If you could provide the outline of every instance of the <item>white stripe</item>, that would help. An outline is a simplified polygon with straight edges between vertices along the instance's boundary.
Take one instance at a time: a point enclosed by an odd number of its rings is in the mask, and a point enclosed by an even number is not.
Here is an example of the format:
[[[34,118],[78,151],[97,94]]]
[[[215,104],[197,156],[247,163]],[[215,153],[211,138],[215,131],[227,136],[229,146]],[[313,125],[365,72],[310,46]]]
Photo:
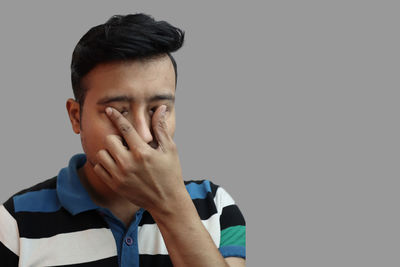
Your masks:
[[[5,205],[1,205],[0,208],[0,242],[4,244],[11,251],[18,256],[19,254],[19,232],[16,220],[12,217],[12,215],[8,212],[4,206]]]
[[[82,231],[60,234],[47,238],[32,239],[26,238],[21,238],[21,243],[20,266],[50,266],[74,264],[93,261],[111,257],[117,255],[115,240],[110,229],[103,228],[101,229],[91,229]]]
[[[217,213],[213,215],[208,219],[206,220],[202,220],[202,222],[205,227],[208,231],[216,246],[219,247],[220,241],[220,221],[219,223],[220,214]]]
[[[138,227],[138,234],[139,254],[145,254],[154,255],[158,254],[167,256],[168,252],[160,231],[156,224],[145,224],[142,226]],[[212,216],[206,220],[202,220],[203,225],[205,226],[217,247],[219,246],[220,240],[220,233],[219,214],[216,213]]]
[[[218,213],[221,214],[223,208],[232,205],[236,204],[235,203],[233,199],[226,190],[221,187],[218,187],[216,194],[214,198],[214,201],[216,205]]]
[[[147,254],[151,255],[160,254],[164,255],[168,254],[165,244],[160,231],[157,225],[155,224],[145,224],[142,226],[138,227],[138,246],[139,254]]]

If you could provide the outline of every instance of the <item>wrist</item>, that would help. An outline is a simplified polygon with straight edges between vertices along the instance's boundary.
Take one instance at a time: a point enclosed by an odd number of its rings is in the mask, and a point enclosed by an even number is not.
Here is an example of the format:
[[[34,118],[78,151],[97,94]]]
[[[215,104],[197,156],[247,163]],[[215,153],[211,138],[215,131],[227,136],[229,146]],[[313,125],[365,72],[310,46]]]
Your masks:
[[[181,222],[186,220],[184,219],[190,218],[194,215],[198,216],[197,211],[189,194],[185,187],[185,191],[177,192],[166,201],[148,210],[157,224],[172,223],[172,222],[176,223]]]

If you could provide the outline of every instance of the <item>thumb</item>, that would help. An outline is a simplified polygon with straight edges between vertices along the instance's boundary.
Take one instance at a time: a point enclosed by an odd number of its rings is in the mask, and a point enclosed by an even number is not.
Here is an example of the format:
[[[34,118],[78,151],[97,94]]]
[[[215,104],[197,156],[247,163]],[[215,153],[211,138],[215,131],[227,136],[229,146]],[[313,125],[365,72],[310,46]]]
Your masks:
[[[166,117],[166,107],[165,105],[161,105],[156,111],[153,116],[152,119],[152,125],[154,133],[158,143],[159,147],[162,151],[166,152],[167,145],[169,141],[168,126],[167,128]]]

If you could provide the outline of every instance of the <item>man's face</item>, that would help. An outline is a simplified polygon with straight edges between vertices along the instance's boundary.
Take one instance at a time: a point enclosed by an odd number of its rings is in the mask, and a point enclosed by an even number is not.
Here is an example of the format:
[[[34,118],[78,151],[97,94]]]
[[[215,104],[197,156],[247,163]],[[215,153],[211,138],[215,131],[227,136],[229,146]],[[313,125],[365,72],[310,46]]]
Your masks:
[[[98,65],[93,69],[83,78],[82,83],[87,91],[80,118],[80,133],[83,149],[86,154],[88,160],[93,166],[96,162],[96,154],[99,150],[104,148],[104,141],[106,136],[112,134],[122,136],[107,116],[105,112],[105,108],[110,106],[116,109],[130,121],[143,141],[147,143],[154,148],[158,146],[157,141],[154,135],[151,122],[153,112],[161,105],[166,105],[167,109],[166,118],[169,134],[173,137],[175,130],[175,111],[174,107],[175,91],[175,72],[171,61],[168,56],[147,60],[137,60],[129,62],[117,62],[102,64]]]

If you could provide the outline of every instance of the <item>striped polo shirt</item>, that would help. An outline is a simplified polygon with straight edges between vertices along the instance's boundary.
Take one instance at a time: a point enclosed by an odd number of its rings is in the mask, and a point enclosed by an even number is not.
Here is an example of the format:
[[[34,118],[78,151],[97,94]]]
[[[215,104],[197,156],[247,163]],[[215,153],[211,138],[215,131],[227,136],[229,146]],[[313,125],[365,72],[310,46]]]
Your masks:
[[[146,210],[140,209],[131,224],[127,227],[107,209],[97,206],[91,199],[79,180],[77,171],[86,161],[86,157],[83,153],[72,157],[67,168],[62,169],[57,176],[16,194],[0,206],[0,256],[1,266],[165,266],[172,266],[163,238],[154,220]],[[229,194],[222,188],[207,180],[185,181],[186,187],[202,221],[219,250],[224,257],[240,257],[245,258],[245,221],[239,209]]]

